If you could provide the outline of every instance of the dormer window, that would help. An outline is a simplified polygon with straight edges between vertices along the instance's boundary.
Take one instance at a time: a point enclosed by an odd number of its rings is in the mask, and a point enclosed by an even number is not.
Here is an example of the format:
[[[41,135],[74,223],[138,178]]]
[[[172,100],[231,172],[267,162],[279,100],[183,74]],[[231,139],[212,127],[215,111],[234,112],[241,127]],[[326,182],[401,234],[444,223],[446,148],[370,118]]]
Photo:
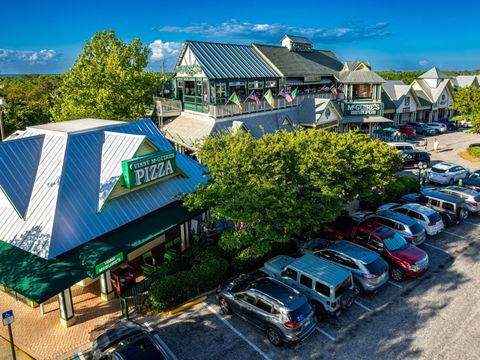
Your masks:
[[[372,97],[372,85],[370,84],[354,84],[353,87],[353,99],[371,99]]]

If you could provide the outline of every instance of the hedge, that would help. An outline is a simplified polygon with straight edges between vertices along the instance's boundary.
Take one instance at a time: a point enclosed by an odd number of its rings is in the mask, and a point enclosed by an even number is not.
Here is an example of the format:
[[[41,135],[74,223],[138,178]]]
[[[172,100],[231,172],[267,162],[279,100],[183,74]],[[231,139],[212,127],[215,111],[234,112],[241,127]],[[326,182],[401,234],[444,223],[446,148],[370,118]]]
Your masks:
[[[468,154],[474,157],[480,158],[480,146],[474,146],[472,147],[468,147],[467,150]]]
[[[154,311],[160,312],[179,305],[205,291],[207,291],[217,286],[228,277],[230,265],[226,259],[219,257],[220,250],[207,250],[198,253],[193,261],[193,265],[191,269],[161,278],[152,284],[148,301],[149,305]]]
[[[360,202],[361,208],[367,210],[376,210],[377,207],[383,203],[393,202],[402,196],[409,193],[418,193],[420,190],[420,185],[418,180],[416,177],[406,176],[400,176],[394,181],[388,185],[383,194],[381,193],[374,194],[373,196],[362,198]]]

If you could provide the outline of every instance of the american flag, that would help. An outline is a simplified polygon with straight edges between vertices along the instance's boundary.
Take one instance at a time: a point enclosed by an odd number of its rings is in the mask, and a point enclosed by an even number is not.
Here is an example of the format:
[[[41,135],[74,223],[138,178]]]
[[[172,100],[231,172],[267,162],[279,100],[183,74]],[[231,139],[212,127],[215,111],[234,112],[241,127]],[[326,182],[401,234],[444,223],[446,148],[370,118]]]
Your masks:
[[[279,96],[283,96],[286,100],[286,101],[290,103],[291,101],[292,103],[293,99],[291,95],[285,90],[283,89],[279,94]]]
[[[256,95],[255,91],[252,91],[248,97],[247,99],[250,99],[255,101],[257,106],[260,106],[261,105],[261,101],[257,95]]]

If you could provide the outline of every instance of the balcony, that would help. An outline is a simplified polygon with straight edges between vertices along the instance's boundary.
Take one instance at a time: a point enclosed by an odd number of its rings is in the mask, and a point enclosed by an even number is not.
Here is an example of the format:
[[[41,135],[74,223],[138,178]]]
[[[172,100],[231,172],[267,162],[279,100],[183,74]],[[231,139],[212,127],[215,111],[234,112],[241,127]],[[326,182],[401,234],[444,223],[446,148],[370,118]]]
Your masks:
[[[284,97],[277,97],[275,100],[275,105],[273,108],[264,100],[262,100],[260,105],[257,105],[255,101],[248,100],[243,105],[243,111],[235,103],[213,105],[209,105],[208,115],[216,118],[220,118],[259,112],[269,111],[283,109],[297,106],[301,104],[304,99],[312,98],[327,99],[334,99],[333,93],[327,93],[305,94],[299,94],[292,102],[288,103]]]

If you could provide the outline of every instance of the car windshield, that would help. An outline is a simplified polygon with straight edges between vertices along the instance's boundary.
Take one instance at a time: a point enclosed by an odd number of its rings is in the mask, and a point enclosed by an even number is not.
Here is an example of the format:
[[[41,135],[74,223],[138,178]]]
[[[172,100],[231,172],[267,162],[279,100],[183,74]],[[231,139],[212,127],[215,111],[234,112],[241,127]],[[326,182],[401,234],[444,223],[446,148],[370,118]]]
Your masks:
[[[384,273],[387,269],[387,265],[379,256],[377,259],[370,263],[365,265],[370,274],[375,275],[380,275]]]
[[[296,309],[288,312],[288,315],[291,321],[300,322],[304,320],[309,315],[312,310],[312,308],[310,304],[306,301],[306,302]]]
[[[350,276],[335,288],[335,297],[338,297],[342,295],[347,289],[351,287],[352,283],[351,276]]]
[[[441,220],[441,216],[437,213],[434,213],[428,216],[428,217],[430,221],[435,222],[439,222]]]
[[[432,172],[439,173],[445,173],[446,171],[446,169],[442,169],[434,167],[432,167],[431,170]]]
[[[421,225],[416,222],[414,224],[410,226],[410,228],[412,232],[412,234],[416,234],[420,233],[423,229]]]
[[[478,173],[471,173],[469,177],[471,179],[480,179],[480,174]]]
[[[134,342],[126,345],[118,352],[127,360],[157,359],[162,360],[166,358],[147,338],[143,337]]]
[[[383,241],[386,247],[389,251],[399,251],[408,248],[409,245],[403,237],[397,233],[394,233],[393,235],[384,239]]]

